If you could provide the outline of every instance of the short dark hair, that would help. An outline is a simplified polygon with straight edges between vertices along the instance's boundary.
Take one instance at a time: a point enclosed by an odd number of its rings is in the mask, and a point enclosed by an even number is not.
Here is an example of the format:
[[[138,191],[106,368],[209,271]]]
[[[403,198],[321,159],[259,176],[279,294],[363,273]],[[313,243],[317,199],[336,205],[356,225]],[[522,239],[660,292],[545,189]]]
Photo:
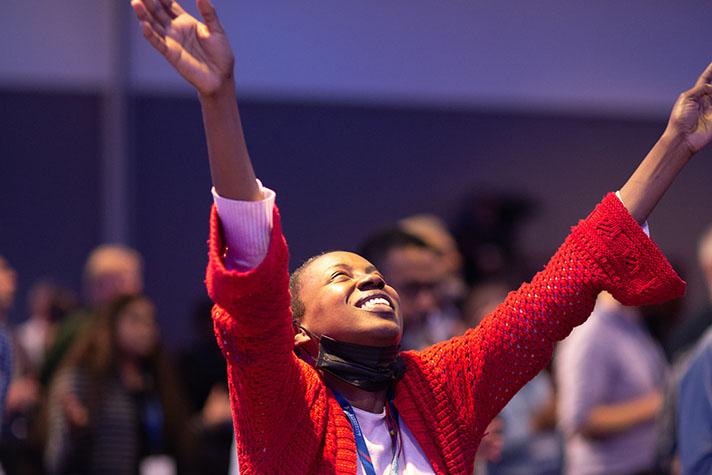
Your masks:
[[[387,256],[390,251],[394,249],[400,249],[412,246],[423,249],[433,249],[423,239],[398,227],[390,227],[375,232],[366,237],[359,249],[359,254],[373,264],[378,268],[383,268]]]
[[[312,256],[304,262],[290,275],[289,284],[289,288],[291,296],[291,306],[293,323],[297,324],[301,323],[304,314],[306,309],[303,301],[299,298],[299,294],[301,287],[301,283],[302,275],[307,268],[318,258],[328,253],[325,252],[322,252],[322,253]]]

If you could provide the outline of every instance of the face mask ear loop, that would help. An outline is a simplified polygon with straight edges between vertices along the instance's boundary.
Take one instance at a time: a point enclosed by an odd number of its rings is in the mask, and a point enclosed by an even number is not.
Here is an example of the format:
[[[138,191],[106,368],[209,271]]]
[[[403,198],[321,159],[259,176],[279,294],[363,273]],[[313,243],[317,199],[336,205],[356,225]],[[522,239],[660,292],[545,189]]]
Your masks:
[[[312,345],[305,344],[298,347],[297,355],[303,360],[311,366],[316,367],[317,360],[318,356],[311,353],[308,348]],[[320,338],[309,330],[304,327],[295,321],[294,326],[299,329],[300,329],[306,333],[309,337],[314,345],[318,348],[319,346]]]
[[[320,340],[320,337],[316,335],[312,332],[298,323],[295,323],[295,325],[309,335],[309,336],[314,342],[318,344]]]

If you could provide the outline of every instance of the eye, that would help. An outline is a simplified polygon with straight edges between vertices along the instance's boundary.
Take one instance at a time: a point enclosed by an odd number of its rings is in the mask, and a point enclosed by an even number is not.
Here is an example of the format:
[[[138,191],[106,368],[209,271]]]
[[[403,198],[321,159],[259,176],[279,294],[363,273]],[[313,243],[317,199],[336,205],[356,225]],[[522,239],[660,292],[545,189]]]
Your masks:
[[[330,275],[330,282],[346,280],[346,279],[350,278],[350,276],[347,272],[340,270],[341,271],[336,271]]]

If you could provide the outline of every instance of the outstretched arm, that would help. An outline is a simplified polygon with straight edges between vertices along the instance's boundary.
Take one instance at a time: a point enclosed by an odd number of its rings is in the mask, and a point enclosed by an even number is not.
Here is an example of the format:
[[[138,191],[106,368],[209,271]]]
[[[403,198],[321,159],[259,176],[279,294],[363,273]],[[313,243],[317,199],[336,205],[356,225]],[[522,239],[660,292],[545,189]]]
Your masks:
[[[712,140],[712,80],[712,65],[711,63],[698,79],[694,87],[680,95],[674,106],[666,129],[652,149],[620,191],[622,201],[635,220],[640,223],[644,222],[677,176],[692,156]]]
[[[141,24],[143,35],[197,91],[201,102],[213,184],[220,195],[226,198],[247,201],[257,201],[263,198],[257,183],[245,142],[235,96],[234,70],[234,56],[224,29],[218,19],[215,9],[209,0],[195,0],[203,22],[199,21],[184,10],[177,2],[170,0],[131,0],[131,4]]]
[[[611,436],[632,428],[641,423],[653,421],[659,413],[662,402],[662,395],[659,390],[655,390],[641,396],[618,403],[602,404],[593,407],[582,427],[578,430],[585,436],[591,438]]]

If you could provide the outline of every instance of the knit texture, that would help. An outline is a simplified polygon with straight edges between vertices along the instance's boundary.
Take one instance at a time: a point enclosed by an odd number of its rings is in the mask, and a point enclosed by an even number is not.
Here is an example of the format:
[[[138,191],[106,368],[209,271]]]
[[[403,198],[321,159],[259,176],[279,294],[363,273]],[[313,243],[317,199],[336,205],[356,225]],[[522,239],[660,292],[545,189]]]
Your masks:
[[[588,218],[579,223],[543,270],[513,293],[475,329],[468,330],[465,335],[418,351],[401,353],[407,365],[406,376],[395,385],[395,403],[402,417],[438,474],[472,474],[476,450],[487,425],[515,393],[550,361],[554,344],[589,316],[598,293],[605,288],[626,304],[656,303],[683,294],[684,284],[614,195],[610,193]],[[212,209],[209,258],[206,282],[210,296],[216,303],[213,313],[217,340],[228,362],[228,375],[241,474],[356,474],[357,462],[353,431],[332,392],[324,385],[316,371],[294,355],[287,268],[288,254],[277,211],[276,207],[268,254],[257,268],[244,272],[226,270],[223,261],[225,245],[217,212]]]

